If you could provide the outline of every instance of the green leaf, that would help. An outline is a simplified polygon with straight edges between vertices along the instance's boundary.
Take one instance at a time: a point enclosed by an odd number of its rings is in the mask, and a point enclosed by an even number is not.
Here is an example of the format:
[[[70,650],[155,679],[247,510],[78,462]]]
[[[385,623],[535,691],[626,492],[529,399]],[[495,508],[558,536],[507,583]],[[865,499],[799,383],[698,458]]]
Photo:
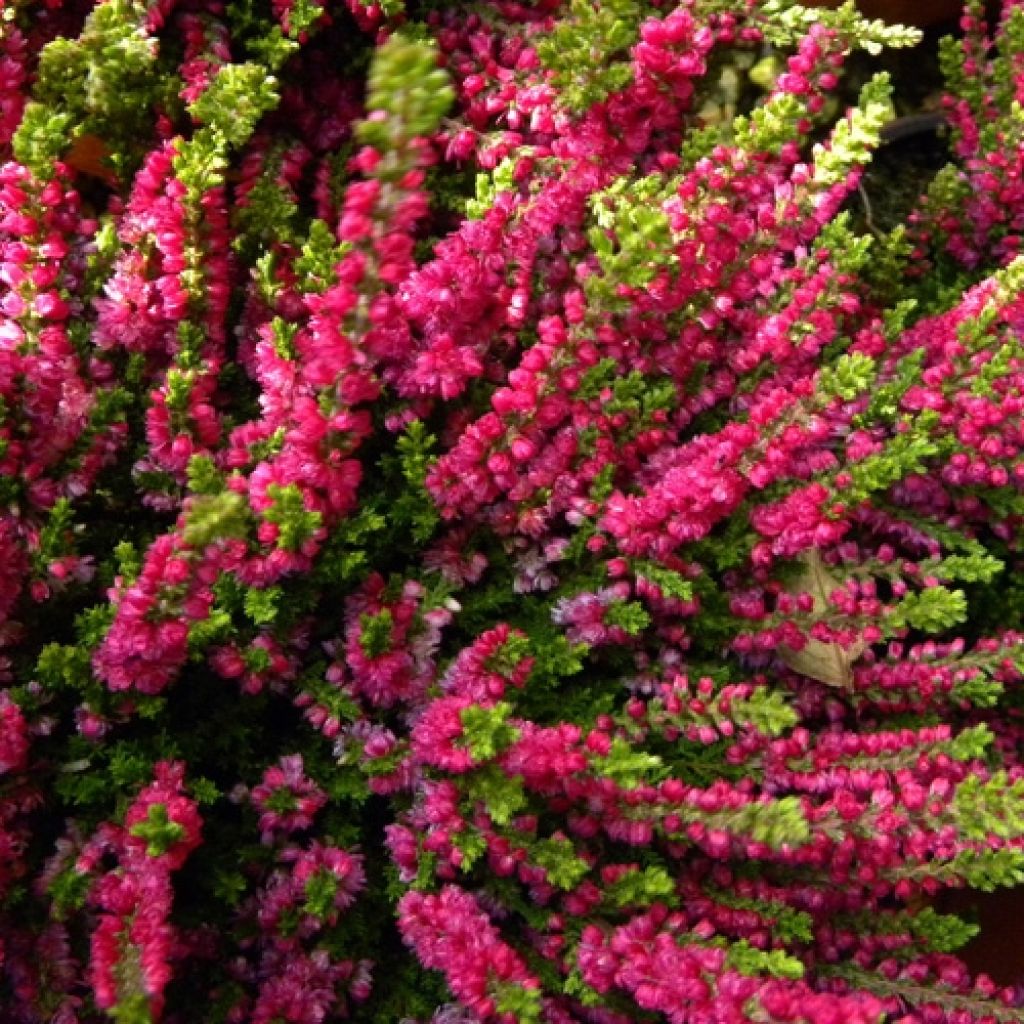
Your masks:
[[[545,870],[549,882],[559,888],[569,890],[574,889],[590,870],[586,862],[576,856],[574,847],[571,841],[563,837],[540,840],[534,846],[533,860],[537,865]]]
[[[1000,849],[966,850],[959,854],[948,863],[947,870],[941,873],[962,880],[972,887],[985,892],[991,892],[998,888],[1019,886],[1024,883],[1024,851],[1017,849],[1002,848]]]
[[[780,950],[763,951],[752,946],[745,939],[727,945],[727,963],[741,974],[752,976],[766,974],[776,977],[797,980],[804,976],[805,968],[800,960]]]
[[[369,72],[366,106],[371,115],[357,125],[356,134],[360,141],[384,153],[400,150],[413,138],[431,136],[455,97],[447,72],[439,67],[437,51],[428,43],[393,33],[384,44],[377,47]],[[375,172],[378,177],[392,177],[404,172],[383,166]]]
[[[462,860],[459,867],[462,872],[469,872],[473,866],[487,851],[487,841],[485,837],[475,830],[467,829],[452,835],[452,843],[462,854]]]
[[[649,627],[652,621],[650,616],[639,602],[618,601],[611,604],[605,609],[604,618],[605,624],[611,627],[619,628],[631,636],[638,636]]]
[[[501,983],[495,985],[493,995],[498,1014],[507,1014],[517,1024],[540,1024],[542,1019],[541,1006],[541,991],[536,988],[527,988],[509,983]]]
[[[284,595],[281,588],[276,586],[263,589],[251,587],[245,591],[244,608],[246,614],[255,625],[265,625],[275,622],[279,612],[279,603]]]
[[[824,395],[834,395],[848,401],[852,401],[871,387],[876,377],[876,364],[872,358],[862,353],[849,353],[841,356],[833,366],[824,368],[819,375],[819,391]]]
[[[624,788],[634,788],[657,781],[665,776],[666,771],[662,758],[633,748],[628,742],[620,737],[615,737],[607,755],[593,757],[593,764],[596,772],[602,777],[611,779]]]
[[[676,885],[665,869],[658,865],[644,868],[633,868],[604,889],[604,899],[617,907],[639,907],[659,903],[674,904]]]
[[[284,486],[269,484],[266,491],[272,502],[271,506],[263,512],[263,519],[279,526],[277,546],[285,550],[296,551],[320,529],[322,522],[322,515],[319,511],[306,509],[302,492],[297,484],[293,483]]]
[[[687,602],[693,599],[693,588],[692,583],[676,571],[646,560],[633,560],[632,565],[633,571],[638,579],[644,579],[658,588],[664,598]]]
[[[337,876],[327,868],[319,868],[307,880],[304,890],[305,901],[302,908],[304,913],[322,920],[328,917],[335,909],[335,899],[337,895],[339,882]]]
[[[503,701],[493,706],[487,707],[473,704],[461,710],[460,717],[463,728],[463,745],[468,749],[474,761],[479,763],[490,760],[518,739],[520,730],[507,724],[507,719],[512,710],[511,706]]]
[[[1005,771],[999,771],[986,781],[975,775],[970,775],[958,786],[953,801],[953,813],[958,831],[964,838],[980,841],[990,841],[994,838],[1009,840],[1014,839],[1024,833],[1024,779],[1010,780]]]
[[[135,837],[145,839],[147,843],[146,850],[148,856],[158,857],[167,852],[170,847],[185,837],[186,833],[185,827],[169,819],[165,803],[153,803],[148,806],[146,820],[135,824],[130,830],[130,834]]]
[[[224,490],[214,494],[202,493],[191,499],[187,508],[182,538],[188,546],[200,551],[215,542],[230,538],[244,537],[248,531],[250,516],[248,503],[243,496],[233,491]]]
[[[497,825],[506,825],[522,810],[526,803],[526,798],[522,778],[518,776],[507,776],[497,765],[488,765],[475,771],[467,777],[467,794],[472,799],[482,802],[487,812]]]
[[[248,140],[262,115],[275,107],[278,101],[277,80],[262,63],[248,62],[237,64],[226,64],[219,69],[208,87],[189,107],[189,112],[196,121],[217,135],[229,146],[239,146]]]
[[[360,626],[359,645],[365,655],[369,658],[377,658],[391,650],[394,624],[392,612],[385,608],[376,614],[365,613],[360,616]]]
[[[798,724],[799,716],[789,702],[788,696],[782,692],[760,688],[746,698],[732,700],[729,707],[729,718],[738,725],[749,726],[764,735],[772,737],[781,735]]]
[[[879,143],[881,128],[893,115],[889,77],[886,73],[879,73],[863,89],[857,106],[853,107],[845,118],[837,122],[826,145],[819,144],[814,147],[814,180],[817,185],[828,187],[844,183],[853,169],[868,162]]]
[[[929,633],[939,633],[965,621],[968,611],[966,595],[960,590],[951,591],[941,586],[934,586],[918,592],[908,594],[895,606],[892,622],[897,628],[904,625]]]

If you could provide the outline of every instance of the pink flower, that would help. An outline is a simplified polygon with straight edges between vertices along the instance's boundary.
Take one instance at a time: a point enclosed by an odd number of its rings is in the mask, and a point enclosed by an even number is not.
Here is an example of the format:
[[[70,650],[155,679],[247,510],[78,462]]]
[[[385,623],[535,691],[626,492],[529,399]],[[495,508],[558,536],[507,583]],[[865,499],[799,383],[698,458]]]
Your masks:
[[[296,754],[281,758],[278,764],[266,769],[261,783],[252,789],[251,800],[260,813],[259,822],[262,843],[270,843],[280,836],[311,827],[315,815],[326,805],[327,797],[323,791],[304,775],[302,755]]]

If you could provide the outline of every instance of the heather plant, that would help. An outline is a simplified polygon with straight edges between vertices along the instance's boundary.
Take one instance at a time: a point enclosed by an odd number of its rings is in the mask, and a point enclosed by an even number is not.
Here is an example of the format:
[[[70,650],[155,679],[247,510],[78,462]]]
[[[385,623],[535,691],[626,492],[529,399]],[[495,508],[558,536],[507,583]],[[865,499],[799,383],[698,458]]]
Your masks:
[[[1020,580],[1024,514],[1024,5],[1007,0],[997,25],[969,2],[959,38],[942,44],[952,155],[904,224],[885,236],[860,234],[850,206],[892,108],[882,73],[837,117],[834,103],[849,54],[918,43],[915,31],[780,0],[475,0],[471,3],[284,0],[5,0],[0,9],[0,958],[0,1017],[4,1022],[495,1024],[977,1024],[1021,1020],[1024,992],[972,973],[956,955],[977,928],[932,904],[942,890],[1024,885],[1024,593]],[[727,72],[758,66],[737,118],[708,116]]]

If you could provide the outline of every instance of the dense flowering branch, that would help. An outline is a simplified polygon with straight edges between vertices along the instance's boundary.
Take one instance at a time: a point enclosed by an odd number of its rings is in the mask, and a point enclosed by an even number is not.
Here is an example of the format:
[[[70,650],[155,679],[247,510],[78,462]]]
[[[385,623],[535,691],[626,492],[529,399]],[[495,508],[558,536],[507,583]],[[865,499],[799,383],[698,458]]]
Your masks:
[[[913,44],[914,32],[781,0],[481,0],[468,4],[24,0],[0,13],[0,575],[0,1003],[12,1020],[322,1024],[336,1019],[445,1024],[813,1024],[1016,1020],[1022,998],[956,959],[974,927],[929,905],[944,888],[994,889],[1024,884],[1021,535],[1024,522],[1024,258],[1019,254],[1022,5],[1007,0],[995,25],[969,2],[960,39],[943,46],[953,153],[904,227],[881,239],[861,235],[848,208],[889,115],[890,81],[879,73],[844,114],[833,112],[850,51]],[[768,54],[737,119],[709,115],[723,69]]]

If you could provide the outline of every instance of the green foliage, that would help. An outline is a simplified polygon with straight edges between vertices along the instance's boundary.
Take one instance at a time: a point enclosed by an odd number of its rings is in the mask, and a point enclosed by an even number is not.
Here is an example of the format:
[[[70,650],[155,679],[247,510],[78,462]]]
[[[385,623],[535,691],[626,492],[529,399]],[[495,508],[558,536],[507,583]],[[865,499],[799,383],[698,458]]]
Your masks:
[[[818,144],[814,150],[814,180],[823,185],[833,185],[843,182],[852,169],[867,163],[879,142],[881,128],[892,116],[891,89],[888,75],[878,74],[863,89],[857,106],[851,109],[846,118],[839,121],[831,134],[828,145]]]
[[[491,173],[477,173],[475,180],[475,197],[466,201],[465,207],[467,216],[473,219],[480,219],[492,207],[499,193],[515,190],[516,185],[514,176],[518,159],[506,158],[498,163]]]
[[[88,874],[70,867],[55,874],[47,889],[52,902],[53,911],[57,921],[62,919],[85,906],[92,880]]]
[[[279,25],[268,26],[266,22],[262,22],[263,34],[251,40],[248,47],[250,55],[256,59],[260,64],[269,69],[281,69],[298,48],[297,42],[285,34]]]
[[[539,688],[548,688],[581,672],[584,667],[583,659],[589,650],[586,644],[573,644],[561,634],[550,634],[545,637],[534,634],[535,640],[531,645],[534,661],[531,677],[532,682]]]
[[[426,43],[405,38],[396,33],[375,51],[368,78],[367,108],[371,115],[359,124],[357,131],[360,141],[390,155],[389,159],[375,173],[386,180],[401,176],[402,170],[394,159],[412,138],[429,136],[436,128],[454,98],[454,93],[445,71],[438,66],[436,50]]]
[[[875,361],[863,353],[850,353],[842,355],[832,366],[823,368],[819,376],[819,391],[824,396],[835,396],[847,401],[852,401],[872,387],[876,376]]]
[[[632,561],[631,566],[637,578],[645,580],[657,587],[663,598],[680,600],[685,602],[693,599],[693,585],[677,571],[665,567],[657,563],[640,559]]]
[[[985,757],[995,738],[988,726],[983,723],[963,730],[955,736],[948,746],[949,755],[958,761],[968,761]]]
[[[330,585],[350,584],[364,577],[367,567],[370,563],[368,550],[372,544],[380,544],[389,521],[373,502],[369,502],[336,528],[328,539],[315,572],[318,580]]]
[[[47,176],[68,145],[73,116],[69,111],[55,111],[40,103],[30,103],[26,109],[12,143],[12,147],[15,158],[29,168],[40,178]]]
[[[141,992],[128,992],[119,995],[117,1004],[110,1010],[110,1015],[115,1024],[154,1024],[154,1019],[151,1011],[150,1000],[148,996]]]
[[[568,890],[575,888],[589,872],[589,867],[586,862],[577,856],[572,842],[563,837],[540,840],[533,844],[533,861],[546,871],[548,882],[561,889]]]
[[[281,587],[273,586],[262,589],[250,588],[245,592],[244,605],[245,613],[254,624],[258,626],[271,624],[277,619],[284,593]]]
[[[896,377],[881,383],[874,391],[865,414],[854,421],[858,425],[870,422],[894,422],[899,414],[900,402],[907,391],[919,381],[922,370],[924,354],[920,349],[909,354],[900,360]]]
[[[365,655],[369,658],[379,657],[391,650],[394,622],[392,612],[386,608],[376,613],[365,613],[360,616],[360,627],[359,644]]]
[[[220,799],[221,794],[215,783],[208,779],[201,776],[194,776],[189,781],[189,787],[192,797],[201,805],[212,805]]]
[[[639,636],[651,623],[651,617],[639,602],[621,601],[610,603],[605,611],[604,618],[605,624],[611,627],[621,629],[630,636]]]
[[[905,625],[928,633],[939,633],[963,621],[967,615],[967,601],[965,593],[961,590],[950,590],[941,586],[934,586],[921,591],[907,594],[894,608],[891,624],[898,628]]]
[[[990,583],[1004,568],[1003,561],[986,551],[981,545],[976,545],[981,550],[972,550],[970,554],[962,555],[952,555],[931,564],[927,562],[923,563],[922,567],[939,578],[946,580],[957,580],[969,583]]]
[[[294,264],[295,273],[299,276],[307,293],[321,294],[336,282],[336,267],[351,247],[348,243],[339,243],[328,225],[320,219],[314,219],[310,222],[308,235]]]
[[[47,689],[58,690],[66,688],[84,690],[88,687],[91,680],[88,650],[73,645],[50,643],[41,649],[36,665],[36,677]]]
[[[397,440],[397,450],[401,473],[406,485],[392,508],[392,515],[401,522],[408,522],[413,540],[420,543],[430,538],[441,519],[425,487],[426,474],[436,458],[433,453],[438,438],[428,432],[422,421],[414,420]]]
[[[265,520],[278,526],[279,532],[277,543],[279,547],[287,551],[296,551],[321,527],[322,517],[320,511],[307,509],[300,489],[296,483],[285,485],[269,484],[266,491],[273,503],[262,513]]]
[[[987,709],[995,707],[999,702],[1005,691],[1002,684],[992,679],[979,675],[957,682],[952,691],[951,696],[957,701],[961,701],[981,709]]]
[[[1024,779],[1010,780],[1005,772],[999,771],[986,781],[976,775],[970,775],[958,786],[953,805],[953,813],[958,831],[968,839],[982,841],[992,837],[1008,839],[1018,836],[1024,831]]]
[[[738,725],[750,727],[764,735],[773,737],[781,735],[796,725],[799,717],[784,693],[773,690],[758,689],[749,697],[730,701],[728,717]]]
[[[589,1007],[600,1006],[602,1001],[600,994],[585,982],[578,967],[574,967],[566,979],[562,990],[568,995],[578,999],[583,1006]]]
[[[192,499],[187,512],[183,538],[190,547],[200,550],[217,541],[233,537],[245,537],[251,518],[247,502],[243,496],[234,491],[224,490],[217,493],[201,493]]]
[[[106,0],[94,7],[77,37],[58,36],[43,48],[39,60],[33,100],[13,140],[15,155],[43,179],[51,175],[53,161],[63,155],[75,136],[86,134],[99,136],[110,151],[109,162],[118,171],[128,168],[131,147],[149,139],[148,127],[152,110],[164,94],[156,40],[144,30],[148,7],[139,0]]]
[[[318,869],[307,881],[305,887],[305,902],[303,906],[303,912],[319,919],[325,919],[334,909],[334,903],[338,888],[338,880],[334,873],[326,869]]]
[[[195,495],[215,495],[220,493],[224,485],[223,478],[212,458],[206,455],[196,454],[189,461],[187,472],[188,490]]]
[[[966,850],[956,855],[943,870],[934,872],[939,877],[944,875],[965,881],[969,886],[984,892],[991,892],[999,888],[1008,888],[1024,884],[1024,852],[1017,849],[996,849]]]
[[[732,129],[735,142],[746,149],[756,150],[760,148],[775,154],[792,139],[800,121],[806,117],[806,107],[791,93],[776,93],[747,116],[740,116],[735,119]],[[695,152],[694,156],[703,155]]]
[[[507,1014],[518,1024],[538,1024],[542,1021],[541,1004],[541,992],[535,988],[528,988],[508,983],[502,983],[495,986],[495,1003],[498,1013]]]
[[[249,62],[238,64],[227,64],[220,68],[210,85],[190,107],[189,112],[203,130],[194,137],[187,151],[178,159],[178,172],[183,182],[200,192],[214,182],[209,174],[217,162],[217,152],[222,149],[241,145],[250,137],[260,118],[278,103],[277,80],[262,63]]]
[[[922,943],[930,950],[942,953],[951,953],[959,949],[976,936],[980,930],[978,925],[963,920],[955,915],[938,913],[933,907],[927,906],[912,913],[904,912],[885,914],[858,915],[848,923],[859,931],[896,935],[909,934]]]
[[[309,32],[324,15],[324,6],[317,0],[294,0],[288,12],[288,34],[291,39],[302,41],[303,37]],[[385,0],[385,5],[394,8],[396,0]],[[400,7],[402,0],[398,0]]]
[[[530,655],[531,647],[529,639],[525,635],[513,634],[485,661],[486,668],[503,676],[507,676],[525,659]]]
[[[814,25],[822,24],[838,32],[850,46],[862,48],[870,54],[877,55],[885,48],[912,47],[921,41],[921,34],[918,30],[900,25],[892,25],[880,20],[868,20],[860,14],[852,0],[848,0],[835,10],[826,10],[816,7],[803,6],[791,0],[765,0],[759,6],[759,13],[766,39],[777,46],[788,47],[801,38]]]
[[[763,951],[752,946],[746,941],[742,940],[728,945],[727,960],[730,966],[742,974],[753,976],[767,974],[774,977],[793,979],[802,979],[806,969],[800,960],[780,950]]]
[[[853,503],[862,501],[875,493],[885,491],[894,484],[908,476],[922,472],[926,469],[928,460],[940,453],[943,444],[929,435],[937,422],[937,415],[929,410],[912,419],[906,418],[902,421],[906,429],[897,434],[886,446],[884,451],[848,466],[846,471],[853,482],[842,491],[844,500]]]
[[[460,851],[462,858],[459,866],[461,871],[468,873],[487,851],[487,841],[483,835],[474,830],[465,830],[452,837],[453,845]]]
[[[234,623],[231,614],[223,608],[214,607],[206,618],[192,623],[188,635],[188,647],[190,660],[197,662],[202,661],[209,649],[214,645],[228,641],[234,629]]]
[[[130,835],[146,840],[146,853],[152,857],[160,857],[185,836],[185,827],[169,819],[166,805],[162,803],[153,803],[148,806],[146,820],[137,823],[130,828]]]
[[[525,807],[526,801],[522,778],[518,776],[507,776],[497,765],[488,765],[474,771],[468,778],[467,792],[471,800],[481,801],[492,820],[498,825],[506,825]]]
[[[591,199],[591,210],[596,223],[588,232],[588,238],[601,264],[603,275],[587,279],[588,293],[607,302],[614,302],[619,282],[639,289],[649,285],[660,273],[673,270],[677,263],[669,220],[661,205],[672,193],[672,182],[661,175],[652,175],[640,179],[620,178],[611,186]],[[604,385],[605,380],[614,385],[614,378],[610,372],[619,369],[612,361],[606,360],[587,372],[584,388]]]
[[[676,883],[664,868],[656,865],[642,868],[632,868],[611,884],[605,887],[603,899],[615,907],[619,908],[648,906],[654,903],[674,904],[675,900]]]
[[[567,12],[539,42],[537,55],[550,71],[562,105],[569,110],[578,113],[622,89],[633,80],[629,51],[637,40],[640,22],[651,5],[640,0],[603,0],[599,4],[589,0],[570,0]]]
[[[69,500],[63,497],[58,499],[48,513],[44,524],[39,534],[38,547],[34,555],[37,571],[45,571],[49,564],[62,556],[73,553],[73,536],[75,529],[73,510]]]
[[[725,812],[721,817],[723,824],[732,831],[748,835],[757,842],[762,842],[774,848],[805,843],[810,835],[810,825],[804,813],[801,801],[796,797],[786,797],[761,804],[749,804],[734,812]]]
[[[479,762],[490,760],[514,742],[519,737],[519,731],[506,722],[513,708],[503,701],[489,707],[471,705],[463,709],[460,713],[463,730],[464,745],[469,751],[474,761]]]
[[[298,244],[300,237],[300,212],[294,198],[278,179],[280,172],[280,150],[269,154],[264,169],[246,196],[244,205],[236,205],[232,217],[240,232],[232,244],[249,258],[245,261],[256,263],[258,270],[263,275],[263,293],[271,299],[278,290],[272,274],[276,266],[274,243]],[[319,220],[312,224],[323,224]]]
[[[621,738],[617,737],[612,742],[609,752],[593,762],[599,775],[613,780],[621,787],[628,789],[647,784],[666,774],[661,758],[636,749]]]

